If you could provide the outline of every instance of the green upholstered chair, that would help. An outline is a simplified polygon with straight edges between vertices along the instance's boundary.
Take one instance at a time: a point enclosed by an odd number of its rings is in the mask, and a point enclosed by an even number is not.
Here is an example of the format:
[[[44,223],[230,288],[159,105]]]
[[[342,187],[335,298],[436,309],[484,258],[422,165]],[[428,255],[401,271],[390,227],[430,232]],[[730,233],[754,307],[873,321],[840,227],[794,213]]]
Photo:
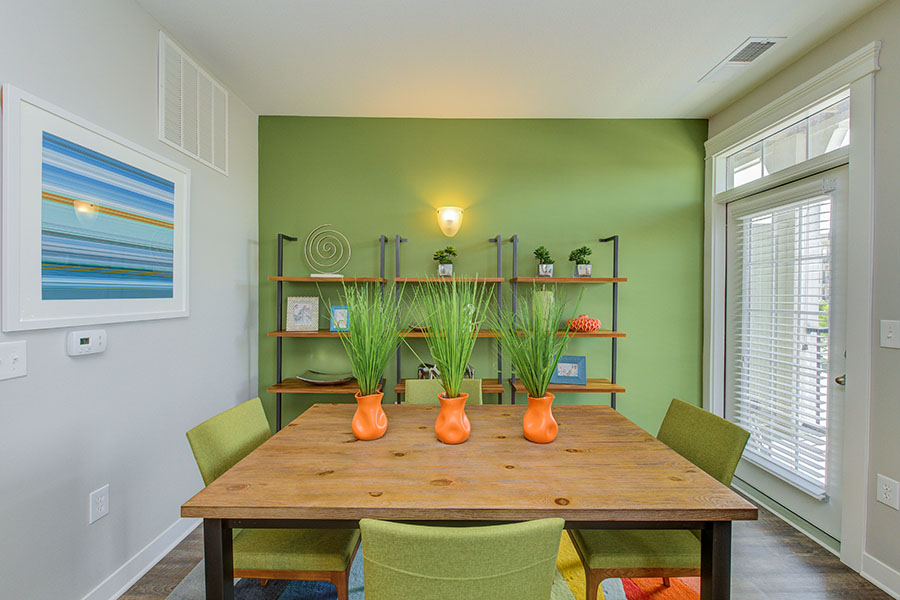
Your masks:
[[[347,600],[349,571],[360,537],[358,530],[246,529],[233,531],[234,577],[260,578],[265,583],[268,579],[291,580],[327,581],[335,585],[339,600]],[[205,484],[210,484],[269,438],[271,433],[260,399],[255,398],[209,419],[192,429],[186,434]]]
[[[513,524],[473,527],[439,527],[395,523],[365,519],[360,520],[366,600],[396,600],[401,598],[439,600],[548,600],[551,596],[560,536],[565,522],[561,519],[555,518]]]
[[[586,600],[596,600],[599,583],[608,577],[663,577],[665,586],[669,586],[669,577],[696,576],[700,575],[700,531],[680,530],[569,530],[569,534],[584,566],[586,578]],[[702,409],[674,399],[671,403],[657,436],[658,439],[726,486],[730,484],[750,434],[740,427]]]
[[[437,395],[444,391],[439,379],[406,379],[405,384],[405,403],[410,404],[439,404]],[[459,391],[470,394],[466,404],[482,405],[482,379],[463,379],[463,380]]]

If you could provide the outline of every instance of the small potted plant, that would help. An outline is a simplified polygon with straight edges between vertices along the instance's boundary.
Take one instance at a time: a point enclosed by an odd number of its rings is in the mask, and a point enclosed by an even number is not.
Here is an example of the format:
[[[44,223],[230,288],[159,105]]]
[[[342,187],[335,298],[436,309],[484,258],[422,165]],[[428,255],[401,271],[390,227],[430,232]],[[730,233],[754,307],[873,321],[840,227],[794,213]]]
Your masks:
[[[374,440],[383,436],[387,428],[387,417],[381,405],[383,392],[379,390],[385,369],[400,342],[403,318],[401,304],[403,288],[396,292],[394,286],[388,286],[383,297],[377,287],[362,284],[344,288],[344,299],[348,312],[349,330],[339,337],[353,367],[353,372],[359,386],[359,392],[355,395],[358,405],[351,424],[354,435],[361,440]]]
[[[538,261],[538,277],[553,277],[553,266],[555,261],[551,258],[549,250],[547,250],[545,246],[542,245],[534,250],[534,255]]]
[[[453,266],[452,257],[457,256],[457,252],[454,246],[450,245],[445,248],[435,251],[432,259],[438,262],[438,276],[443,276],[448,277],[453,275]]]
[[[465,405],[468,395],[460,390],[485,312],[488,298],[485,285],[477,282],[465,282],[452,279],[448,282],[425,282],[417,291],[413,304],[418,313],[417,317],[427,332],[425,339],[438,372],[444,392],[438,396],[441,408],[435,423],[435,432],[439,440],[448,444],[458,444],[464,442],[469,436],[471,425],[465,413]],[[407,341],[407,345],[421,362],[414,350]]]
[[[575,263],[575,277],[591,277],[592,273],[592,266],[589,259],[587,257],[592,254],[592,250],[586,246],[582,246],[582,247],[572,250],[568,260]]]
[[[547,390],[561,357],[564,353],[570,339],[568,325],[559,336],[558,325],[563,319],[566,303],[553,300],[555,295],[547,291],[539,291],[534,289],[530,299],[521,298],[524,309],[517,312],[504,308],[495,316],[489,316],[486,323],[500,335],[498,339],[503,353],[510,361],[528,394],[528,406],[523,419],[523,433],[525,438],[536,443],[548,443],[554,440],[559,429],[551,410],[554,395]]]

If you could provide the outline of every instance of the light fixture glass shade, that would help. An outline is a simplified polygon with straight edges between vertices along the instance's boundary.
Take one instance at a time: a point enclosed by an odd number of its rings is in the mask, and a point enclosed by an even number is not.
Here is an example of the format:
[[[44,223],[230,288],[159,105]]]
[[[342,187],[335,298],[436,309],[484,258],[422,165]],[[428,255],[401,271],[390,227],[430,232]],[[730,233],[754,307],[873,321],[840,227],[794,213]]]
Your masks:
[[[463,210],[458,207],[447,206],[449,207],[442,207],[437,209],[438,221],[441,231],[448,237],[453,237],[459,230],[462,222],[463,214]]]

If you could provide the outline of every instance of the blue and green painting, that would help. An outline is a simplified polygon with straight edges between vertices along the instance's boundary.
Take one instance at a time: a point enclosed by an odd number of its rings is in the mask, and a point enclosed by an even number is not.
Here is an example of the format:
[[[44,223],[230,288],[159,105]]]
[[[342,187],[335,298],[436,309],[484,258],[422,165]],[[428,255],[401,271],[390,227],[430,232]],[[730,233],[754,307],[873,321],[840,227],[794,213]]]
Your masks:
[[[47,132],[42,133],[42,184],[41,237],[42,300],[173,298],[175,183],[158,176]]]

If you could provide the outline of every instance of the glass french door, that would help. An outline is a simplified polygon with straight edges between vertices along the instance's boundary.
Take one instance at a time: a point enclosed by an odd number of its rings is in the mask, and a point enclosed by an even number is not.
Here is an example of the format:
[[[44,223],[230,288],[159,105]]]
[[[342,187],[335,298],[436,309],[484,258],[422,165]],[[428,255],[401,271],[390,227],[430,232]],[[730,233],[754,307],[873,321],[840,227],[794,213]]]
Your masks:
[[[839,541],[841,521],[841,418],[844,398],[843,385],[845,341],[847,166],[843,166],[732,202],[727,206],[726,361],[725,404],[727,417],[752,433],[736,477]]]

